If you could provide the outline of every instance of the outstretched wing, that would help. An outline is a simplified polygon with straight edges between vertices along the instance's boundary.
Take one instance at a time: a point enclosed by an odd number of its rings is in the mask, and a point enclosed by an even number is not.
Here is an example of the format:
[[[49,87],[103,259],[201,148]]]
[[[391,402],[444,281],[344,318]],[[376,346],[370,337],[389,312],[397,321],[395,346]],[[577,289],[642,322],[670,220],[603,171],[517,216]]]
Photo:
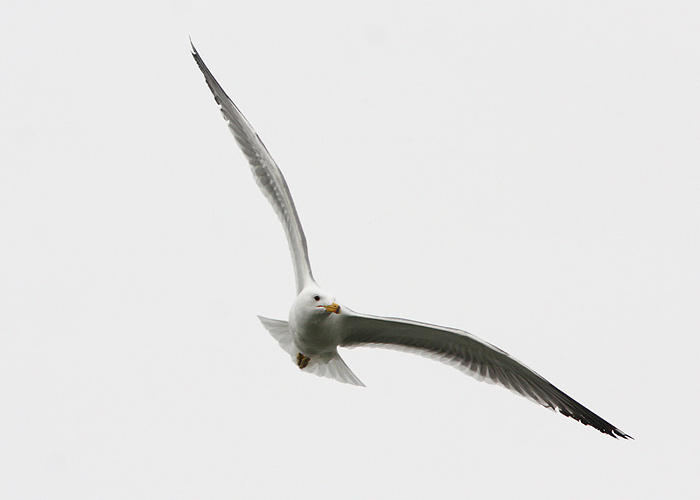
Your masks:
[[[359,314],[345,307],[341,319],[342,323],[341,346],[375,345],[423,354],[449,364],[478,379],[501,385],[533,401],[593,427],[606,434],[627,439],[631,437],[568,396],[535,372],[500,349],[464,331],[402,319],[381,317]]]
[[[231,131],[249,163],[257,184],[272,206],[284,226],[294,266],[297,290],[298,294],[309,281],[313,282],[305,236],[293,201],[286,182],[280,170],[255,131],[247,120],[228,96],[209,70],[191,42],[192,54],[208,85]]]

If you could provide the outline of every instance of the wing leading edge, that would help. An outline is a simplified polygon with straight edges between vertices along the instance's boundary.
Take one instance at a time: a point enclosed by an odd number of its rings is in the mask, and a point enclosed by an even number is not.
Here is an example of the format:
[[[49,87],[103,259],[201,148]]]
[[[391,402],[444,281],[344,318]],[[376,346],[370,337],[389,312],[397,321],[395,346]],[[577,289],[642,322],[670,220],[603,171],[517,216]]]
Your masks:
[[[364,345],[385,347],[414,352],[434,358],[451,365],[480,380],[498,384],[541,405],[554,410],[616,438],[630,439],[630,436],[594,413],[564,393],[538,374],[500,349],[467,332],[403,319],[372,316],[353,312],[346,307],[343,317],[341,346],[348,347]]]
[[[191,52],[209,87],[233,135],[248,161],[257,184],[272,206],[284,227],[293,261],[296,283],[297,293],[301,292],[307,282],[314,282],[309,261],[306,239],[290,192],[283,175],[261,140],[248,121],[219,84],[191,42]]]

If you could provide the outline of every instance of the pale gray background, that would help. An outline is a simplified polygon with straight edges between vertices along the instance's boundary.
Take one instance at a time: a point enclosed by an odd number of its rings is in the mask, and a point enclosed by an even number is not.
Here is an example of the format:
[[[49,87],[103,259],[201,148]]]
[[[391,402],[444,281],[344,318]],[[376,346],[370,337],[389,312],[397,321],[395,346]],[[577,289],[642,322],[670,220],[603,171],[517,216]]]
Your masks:
[[[696,2],[213,2],[3,2],[0,12],[0,490],[2,498],[52,499],[201,498],[290,499],[546,498],[681,498],[698,494],[698,337],[700,8]],[[636,439],[619,442],[495,387],[478,383],[448,367],[415,356],[376,349],[345,350],[344,357],[369,388],[355,388],[300,373],[259,324],[255,314],[284,318],[293,298],[292,267],[281,227],[255,184],[188,51],[190,34],[207,63],[262,136],[287,177],[309,240],[312,264],[318,281],[354,309],[464,328],[507,350]]]

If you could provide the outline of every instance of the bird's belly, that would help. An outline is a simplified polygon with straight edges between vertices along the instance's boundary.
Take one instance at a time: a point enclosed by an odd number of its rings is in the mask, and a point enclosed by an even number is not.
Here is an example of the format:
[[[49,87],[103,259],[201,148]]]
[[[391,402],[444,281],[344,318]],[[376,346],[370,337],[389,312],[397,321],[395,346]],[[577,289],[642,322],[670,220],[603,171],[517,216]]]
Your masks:
[[[302,353],[308,356],[312,356],[322,353],[332,352],[336,350],[338,345],[339,340],[332,330],[317,324],[318,325],[307,325],[304,327],[292,330],[295,340],[297,346]]]

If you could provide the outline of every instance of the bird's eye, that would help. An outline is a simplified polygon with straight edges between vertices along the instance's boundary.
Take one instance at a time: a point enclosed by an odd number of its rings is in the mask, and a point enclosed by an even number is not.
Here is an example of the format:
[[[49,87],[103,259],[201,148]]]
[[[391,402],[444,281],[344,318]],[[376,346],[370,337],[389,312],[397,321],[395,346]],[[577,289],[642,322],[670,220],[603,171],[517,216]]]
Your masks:
[[[315,301],[319,301],[320,300],[320,296],[318,295],[316,295],[313,297]]]

